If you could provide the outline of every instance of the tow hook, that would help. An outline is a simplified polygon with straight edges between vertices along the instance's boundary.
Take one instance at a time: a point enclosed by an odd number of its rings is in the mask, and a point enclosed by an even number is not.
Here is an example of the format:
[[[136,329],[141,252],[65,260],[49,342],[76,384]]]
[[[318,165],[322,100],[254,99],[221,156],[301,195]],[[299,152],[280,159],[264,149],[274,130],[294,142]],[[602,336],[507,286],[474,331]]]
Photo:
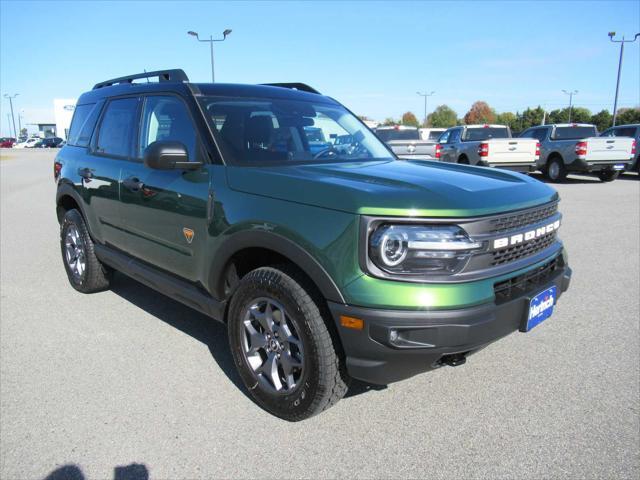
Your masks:
[[[466,353],[461,353],[463,354],[458,354],[446,355],[442,357],[441,362],[446,365],[454,367],[462,365],[466,363]]]

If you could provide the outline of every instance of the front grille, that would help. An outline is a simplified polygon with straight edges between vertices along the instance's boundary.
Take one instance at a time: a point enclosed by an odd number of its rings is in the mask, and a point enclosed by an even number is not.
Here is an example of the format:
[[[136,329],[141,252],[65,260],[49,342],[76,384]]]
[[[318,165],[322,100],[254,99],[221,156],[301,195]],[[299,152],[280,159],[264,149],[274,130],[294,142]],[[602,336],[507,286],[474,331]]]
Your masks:
[[[494,266],[511,262],[536,253],[543,250],[553,244],[557,235],[555,230],[533,240],[510,247],[494,251],[491,265]]]
[[[554,273],[564,266],[563,258],[559,256],[538,268],[521,275],[494,284],[494,294],[496,299],[496,303],[500,304],[510,300],[513,298],[531,291],[535,288],[545,283],[554,276]]]
[[[506,232],[521,227],[539,222],[554,215],[558,209],[558,202],[553,202],[552,204],[548,204],[543,207],[521,213],[496,218],[491,220],[489,233],[493,234]]]

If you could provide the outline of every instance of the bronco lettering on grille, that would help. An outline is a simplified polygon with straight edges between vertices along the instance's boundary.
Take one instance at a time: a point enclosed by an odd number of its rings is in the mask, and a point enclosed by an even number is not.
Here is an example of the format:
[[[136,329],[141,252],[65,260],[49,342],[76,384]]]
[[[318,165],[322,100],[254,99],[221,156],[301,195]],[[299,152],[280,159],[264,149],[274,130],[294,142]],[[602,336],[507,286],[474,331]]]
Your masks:
[[[558,229],[560,225],[560,220],[556,220],[556,221],[545,226],[521,233],[516,234],[506,237],[498,238],[493,241],[493,248],[498,249],[508,247],[532,240],[552,232]]]

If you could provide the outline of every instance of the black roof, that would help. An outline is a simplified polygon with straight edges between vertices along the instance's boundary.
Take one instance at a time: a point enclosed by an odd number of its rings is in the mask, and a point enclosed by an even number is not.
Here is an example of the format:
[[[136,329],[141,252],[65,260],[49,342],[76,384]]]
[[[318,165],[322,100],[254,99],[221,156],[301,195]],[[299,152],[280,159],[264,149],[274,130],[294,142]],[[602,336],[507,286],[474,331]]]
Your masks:
[[[140,94],[152,92],[172,92],[187,95],[200,96],[204,95],[232,97],[270,98],[300,100],[337,104],[333,99],[320,94],[313,88],[301,83],[266,84],[261,85],[214,83],[189,83],[186,74],[181,70],[175,69],[131,75],[97,83],[92,90],[81,95],[78,104],[91,103],[109,97],[130,94]],[[132,81],[156,76],[160,81],[147,83],[143,82],[135,83]]]

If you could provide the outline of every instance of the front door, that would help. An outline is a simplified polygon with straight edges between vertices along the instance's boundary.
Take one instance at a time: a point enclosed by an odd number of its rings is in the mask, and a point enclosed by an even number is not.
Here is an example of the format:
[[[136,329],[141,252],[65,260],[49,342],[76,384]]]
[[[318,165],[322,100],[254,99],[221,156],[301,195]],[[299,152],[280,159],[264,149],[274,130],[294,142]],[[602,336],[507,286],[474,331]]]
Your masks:
[[[205,251],[207,235],[207,212],[210,178],[208,164],[197,170],[157,170],[146,167],[143,162],[143,153],[147,146],[156,141],[180,141],[187,147],[190,160],[197,161],[203,158],[201,145],[188,108],[181,98],[171,95],[148,95],[143,100],[139,138],[133,160],[125,163],[122,169],[120,187],[120,213],[127,239],[126,251],[131,255],[169,272],[195,282],[199,277],[200,266],[196,253]]]

